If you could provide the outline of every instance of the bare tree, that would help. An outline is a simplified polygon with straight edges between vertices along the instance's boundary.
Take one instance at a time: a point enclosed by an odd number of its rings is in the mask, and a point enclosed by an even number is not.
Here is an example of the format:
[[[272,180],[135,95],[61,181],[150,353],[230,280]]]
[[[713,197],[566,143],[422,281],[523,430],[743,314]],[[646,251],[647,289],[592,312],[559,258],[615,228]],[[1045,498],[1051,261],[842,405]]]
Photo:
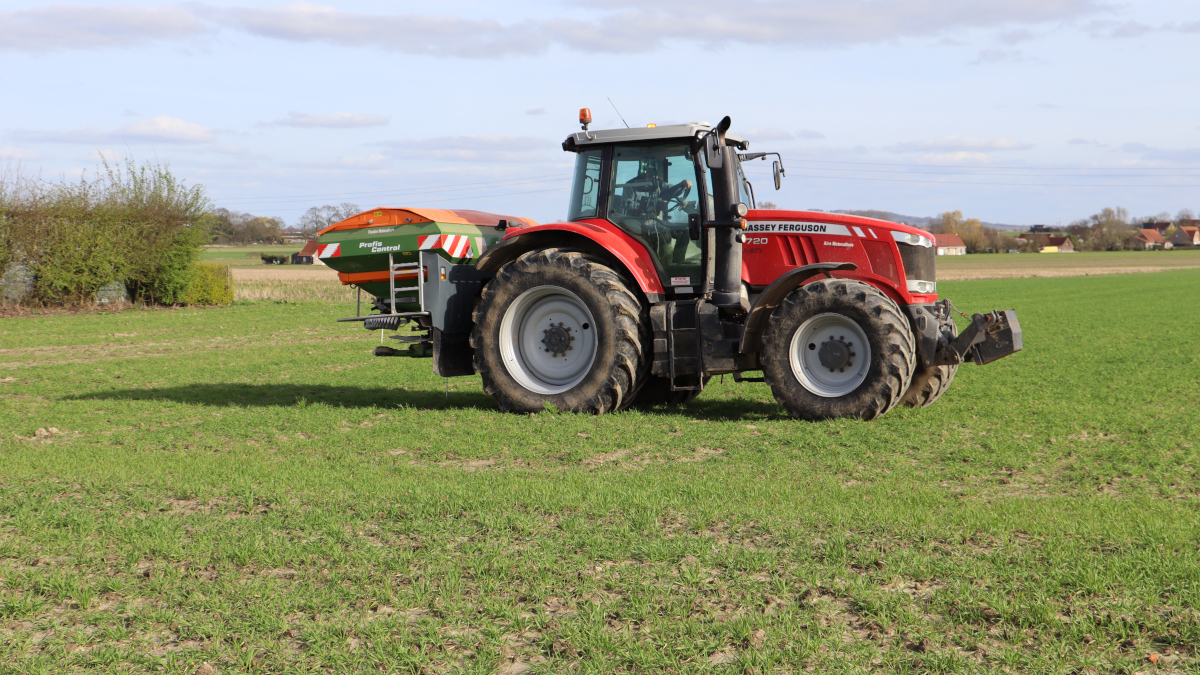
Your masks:
[[[758,209],[773,210],[778,210],[780,207],[772,201],[768,201],[757,202],[756,206]]]
[[[344,202],[336,206],[330,205],[325,205],[308,209],[299,221],[299,227],[304,234],[311,235],[333,224],[346,219],[361,212],[361,208],[356,204]]]
[[[1194,212],[1190,209],[1184,208],[1179,211],[1176,217],[1176,221],[1190,220],[1194,220],[1195,216]]]

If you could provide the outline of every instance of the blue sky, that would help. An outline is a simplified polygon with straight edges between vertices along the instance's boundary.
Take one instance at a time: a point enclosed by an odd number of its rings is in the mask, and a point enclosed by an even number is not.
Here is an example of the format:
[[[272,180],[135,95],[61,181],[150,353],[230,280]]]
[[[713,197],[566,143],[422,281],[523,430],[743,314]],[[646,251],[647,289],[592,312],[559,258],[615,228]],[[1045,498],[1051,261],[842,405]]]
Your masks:
[[[752,164],[758,196],[787,208],[874,208],[921,216],[955,209],[987,221],[1019,224],[1068,222],[1110,206],[1125,206],[1136,216],[1200,208],[1200,4],[1180,1],[1118,3],[1095,0],[753,0],[736,3],[707,0],[597,0],[589,2],[45,3],[5,0],[0,6],[0,163],[52,179],[96,169],[98,154],[168,162],[178,175],[205,186],[218,205],[295,222],[308,206],[349,201],[363,206],[428,206],[481,209],[551,221],[564,216],[571,158],[559,148],[583,106],[592,108],[596,129],[622,125],[606,97],[611,97],[630,124],[712,121],[728,114],[754,150],[780,150],[789,172],[781,192],[771,190],[768,162]]]

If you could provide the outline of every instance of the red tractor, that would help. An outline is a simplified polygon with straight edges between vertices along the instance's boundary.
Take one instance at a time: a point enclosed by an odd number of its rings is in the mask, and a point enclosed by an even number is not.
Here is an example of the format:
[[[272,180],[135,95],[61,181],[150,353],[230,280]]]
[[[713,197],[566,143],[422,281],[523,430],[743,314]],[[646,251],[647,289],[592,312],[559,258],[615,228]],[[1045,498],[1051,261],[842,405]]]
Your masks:
[[[599,413],[621,410],[635,403],[685,403],[699,394],[713,375],[732,374],[737,381],[766,381],[779,402],[795,417],[811,420],[847,417],[874,420],[898,404],[928,406],[946,392],[962,362],[987,363],[1022,349],[1021,332],[1013,310],[976,314],[960,334],[951,318],[952,304],[937,299],[934,243],[928,233],[902,224],[832,213],[755,209],[753,188],[742,172],[742,163],[778,153],[748,153],[748,142],[728,133],[731,121],[589,131],[590,112],[581,111],[582,130],[566,138],[562,149],[577,156],[567,221],[540,225],[492,216],[487,225],[503,236],[470,266],[425,250],[411,267],[418,293],[408,307],[396,295],[399,264],[389,255],[390,295],[374,301],[379,314],[354,317],[370,328],[395,328],[409,320],[428,330],[423,336],[397,336],[417,343],[409,354],[434,356],[434,371],[447,376],[480,373],[484,388],[505,411],[534,412],[550,404],[560,410]],[[773,163],[776,190],[785,171],[780,158]],[[763,377],[741,377],[758,370]]]

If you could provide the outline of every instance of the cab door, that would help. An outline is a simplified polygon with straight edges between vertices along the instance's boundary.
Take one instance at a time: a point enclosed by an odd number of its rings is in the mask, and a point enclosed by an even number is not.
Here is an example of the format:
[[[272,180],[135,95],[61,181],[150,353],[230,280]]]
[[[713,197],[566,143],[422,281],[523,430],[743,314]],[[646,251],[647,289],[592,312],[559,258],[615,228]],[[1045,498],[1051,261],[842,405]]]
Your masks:
[[[698,164],[690,142],[682,139],[676,141],[613,146],[608,187],[606,218],[645,246],[652,258],[664,288],[674,295],[692,294],[702,290],[705,278],[704,252],[700,241],[690,238],[689,216],[702,217],[702,184],[698,177]]]

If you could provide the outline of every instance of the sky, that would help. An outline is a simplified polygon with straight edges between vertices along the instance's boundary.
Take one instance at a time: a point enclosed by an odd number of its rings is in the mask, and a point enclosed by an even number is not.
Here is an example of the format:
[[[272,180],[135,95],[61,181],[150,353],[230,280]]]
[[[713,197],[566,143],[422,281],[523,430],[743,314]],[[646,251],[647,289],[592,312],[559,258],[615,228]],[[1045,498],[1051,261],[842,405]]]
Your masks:
[[[549,222],[565,217],[573,158],[560,143],[578,128],[578,108],[590,107],[599,129],[635,125],[733,119],[732,131],[750,140],[752,151],[780,151],[787,170],[782,191],[772,190],[769,161],[747,165],[759,200],[794,209],[879,209],[921,217],[956,209],[990,223],[1062,225],[1115,205],[1142,216],[1200,207],[1200,2],[1110,2],[1099,0],[614,0],[539,2],[104,2],[51,3],[3,0],[0,9],[0,166],[53,181],[93,173],[102,161],[159,161],[191,184],[203,184],[217,206],[296,222],[309,206],[350,202],[362,206],[473,208]]]

